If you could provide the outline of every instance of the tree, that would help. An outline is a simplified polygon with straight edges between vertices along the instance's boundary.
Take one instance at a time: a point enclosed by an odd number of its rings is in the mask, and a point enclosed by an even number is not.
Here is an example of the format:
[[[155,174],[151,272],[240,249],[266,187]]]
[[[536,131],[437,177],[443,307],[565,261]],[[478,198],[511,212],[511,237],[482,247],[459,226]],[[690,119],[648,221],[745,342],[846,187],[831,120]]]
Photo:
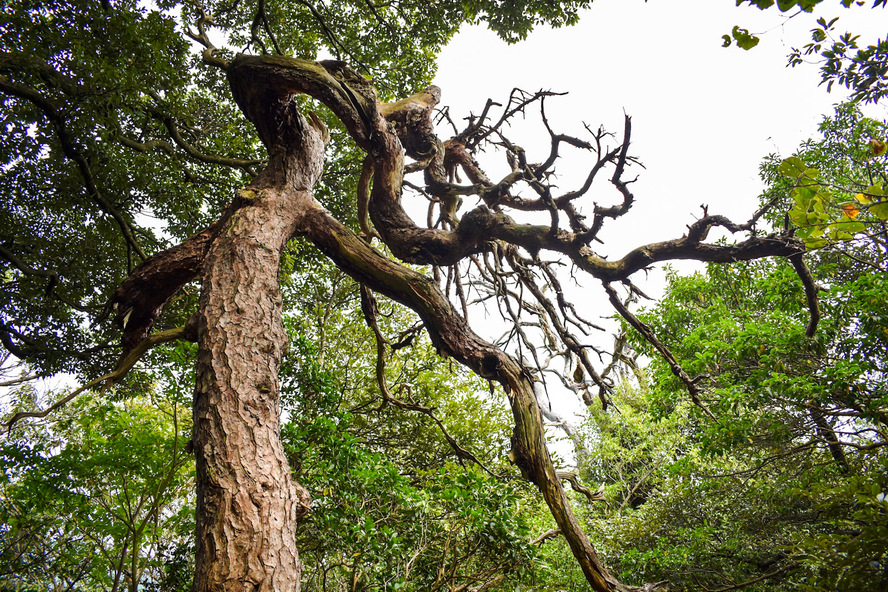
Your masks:
[[[8,439],[0,449],[5,466],[0,511],[0,585],[3,589],[108,590],[139,590],[141,581],[162,581],[164,573],[163,555],[186,542],[193,527],[190,498],[193,490],[193,469],[184,447],[189,427],[186,417],[179,424],[181,401],[164,400],[160,408],[141,396],[122,401],[98,401],[91,397],[76,401],[53,425],[33,426]],[[154,394],[162,398],[170,392]]]
[[[4,94],[3,185],[9,197],[3,211],[4,303],[0,333],[4,347],[44,374],[65,370],[81,372],[91,387],[119,382],[148,347],[181,338],[197,342],[193,429],[197,487],[195,590],[299,589],[300,573],[296,526],[311,504],[305,489],[293,481],[280,433],[279,369],[286,345],[279,276],[281,257],[290,239],[305,238],[362,287],[362,308],[383,352],[387,339],[378,331],[376,293],[410,308],[419,317],[435,349],[505,390],[513,416],[511,460],[539,490],[590,585],[597,590],[631,590],[611,576],[580,527],[547,450],[533,373],[548,367],[534,341],[537,334],[573,370],[570,385],[592,402],[589,386],[607,406],[612,383],[594,367],[583,336],[594,328],[566,298],[556,266],[563,261],[602,284],[615,308],[654,344],[700,406],[699,388],[646,326],[629,312],[615,287],[650,265],[673,259],[725,262],[776,256],[799,257],[804,245],[788,232],[764,234],[756,230],[764,209],[741,225],[705,211],[682,238],[642,246],[611,261],[591,248],[605,223],[624,215],[635,202],[626,170],[633,165],[629,117],[619,140],[600,130],[579,138],[550,129],[544,108],[553,93],[513,93],[503,106],[490,101],[446,142],[436,136],[432,118],[441,90],[422,87],[431,66],[426,58],[464,22],[485,21],[507,39],[518,39],[537,21],[568,25],[584,2],[397,4],[384,7],[358,2],[327,8],[259,0],[255,3],[159,3],[151,9],[134,2],[22,2],[6,9],[0,57],[0,92]],[[514,324],[508,336],[519,356],[479,337],[469,324],[464,285],[468,269]],[[536,108],[551,139],[548,146],[528,151],[504,136],[508,120]],[[559,192],[552,179],[560,152],[575,149],[590,155],[587,180],[574,191]],[[493,181],[473,158],[480,150],[500,148],[509,171]],[[613,191],[611,205],[581,204],[607,168]],[[100,319],[114,308],[122,333],[122,349],[114,373],[101,373],[112,365],[114,330]],[[412,199],[429,205],[427,225],[417,225],[404,208]],[[704,242],[714,226],[742,236],[735,245]],[[394,406],[423,407],[394,393],[380,380],[382,398]],[[321,180],[328,145],[340,156],[329,179]],[[338,59],[317,61],[285,55],[315,56],[324,47]],[[212,31],[243,54],[214,47]],[[43,415],[73,395],[44,410],[18,413],[11,420]],[[162,233],[145,222],[148,214],[167,221]],[[203,48],[199,59],[189,52],[188,39]],[[480,202],[461,214],[463,199]],[[198,299],[189,285],[200,283]]]

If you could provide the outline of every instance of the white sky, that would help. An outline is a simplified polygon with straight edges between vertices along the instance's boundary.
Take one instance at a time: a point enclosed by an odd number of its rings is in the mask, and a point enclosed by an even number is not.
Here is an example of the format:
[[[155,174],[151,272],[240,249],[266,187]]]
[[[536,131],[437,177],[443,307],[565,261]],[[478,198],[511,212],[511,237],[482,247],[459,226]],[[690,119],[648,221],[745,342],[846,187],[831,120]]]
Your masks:
[[[817,16],[841,16],[836,29],[862,33],[861,42],[870,43],[888,30],[888,11],[868,7],[846,11],[834,0],[827,0],[828,9],[790,19],[775,9],[766,11],[736,6],[734,0],[674,0],[645,3],[641,0],[596,0],[577,26],[563,29],[538,29],[524,42],[510,47],[482,27],[469,28],[458,34],[439,58],[439,72],[434,83],[443,89],[442,105],[449,105],[454,118],[480,112],[487,98],[505,102],[511,89],[567,91],[569,96],[547,100],[547,113],[555,131],[581,136],[583,124],[621,134],[624,111],[633,118],[632,155],[639,157],[647,169],[637,169],[639,181],[631,187],[637,199],[630,214],[604,228],[605,244],[592,247],[614,260],[640,244],[680,237],[705,203],[713,214],[723,214],[738,222],[746,221],[756,208],[762,185],[757,175],[760,162],[769,152],[789,156],[803,140],[816,136],[818,124],[847,93],[836,87],[828,95],[816,65],[786,68],[789,49],[807,44]],[[548,137],[540,126],[538,135],[521,135],[524,126],[509,137],[527,150],[530,162],[541,162],[549,152]],[[574,293],[574,301],[586,303],[590,319],[614,314],[599,288],[593,284]],[[721,47],[721,37],[736,24],[762,36],[760,44],[751,51]],[[589,169],[580,162],[571,160],[562,180],[562,190],[574,189]],[[610,204],[616,198],[606,181],[609,173],[595,184],[588,199]],[[662,276],[654,273],[648,281],[636,275],[635,281],[653,297],[662,294]],[[552,402],[567,413],[573,395],[565,393]],[[868,109],[870,116],[886,118],[884,106]],[[492,163],[481,160],[484,167],[506,166],[503,156]]]

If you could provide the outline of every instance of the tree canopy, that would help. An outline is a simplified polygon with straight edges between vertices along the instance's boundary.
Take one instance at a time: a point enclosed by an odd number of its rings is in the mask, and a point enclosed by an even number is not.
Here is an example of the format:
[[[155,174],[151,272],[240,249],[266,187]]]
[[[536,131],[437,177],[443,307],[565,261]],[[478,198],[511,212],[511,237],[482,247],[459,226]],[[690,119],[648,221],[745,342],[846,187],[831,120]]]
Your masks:
[[[818,18],[815,27],[811,31],[811,40],[802,47],[793,47],[789,57],[789,65],[796,67],[810,60],[820,63],[822,82],[830,90],[836,83],[850,90],[852,100],[876,103],[888,94],[886,83],[888,48],[888,39],[880,38],[869,42],[861,41],[860,34],[853,31],[839,32],[838,25],[843,11],[839,11],[839,15]],[[737,5],[747,4],[761,10],[771,10],[775,8],[784,13],[809,13],[822,6],[823,0],[737,0]],[[759,36],[738,25],[734,27],[731,33],[723,36],[725,48],[734,44],[744,49],[751,49],[759,43]],[[841,0],[840,5],[845,9],[863,9],[870,3],[862,0]],[[871,8],[885,8],[886,0],[873,0]]]

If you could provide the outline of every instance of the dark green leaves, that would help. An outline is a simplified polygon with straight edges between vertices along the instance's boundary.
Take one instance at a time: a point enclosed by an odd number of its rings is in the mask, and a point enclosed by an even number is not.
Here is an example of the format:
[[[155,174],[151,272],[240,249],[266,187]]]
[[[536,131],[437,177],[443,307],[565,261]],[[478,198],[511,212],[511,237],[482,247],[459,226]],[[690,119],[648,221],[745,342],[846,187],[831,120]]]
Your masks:
[[[797,7],[803,11],[810,12],[818,4],[823,0],[777,0],[776,3],[780,11],[785,12]],[[763,10],[770,8],[775,4],[775,0],[736,0],[737,7],[746,2],[750,5]]]
[[[853,100],[876,103],[888,94],[886,56],[888,52],[888,40],[879,39],[865,46],[859,45],[859,36],[849,31],[840,35],[833,30],[838,18],[827,19],[822,17],[817,20],[817,27],[811,31],[811,41],[800,49],[794,47],[789,56],[789,65],[796,66],[815,60],[820,63],[821,78],[828,90],[836,83],[849,89]],[[723,47],[729,47],[734,43],[744,49],[749,49],[758,43],[758,37],[750,34],[743,28],[735,26],[731,35],[723,35]],[[823,0],[777,0],[776,5],[781,12],[801,11],[813,12]],[[774,0],[736,0],[737,7],[745,3],[762,10],[768,10],[776,4]],[[862,7],[867,3],[862,0],[842,0],[841,4],[845,9]],[[874,0],[871,9],[885,8],[886,0]],[[872,17],[879,19],[882,15]]]

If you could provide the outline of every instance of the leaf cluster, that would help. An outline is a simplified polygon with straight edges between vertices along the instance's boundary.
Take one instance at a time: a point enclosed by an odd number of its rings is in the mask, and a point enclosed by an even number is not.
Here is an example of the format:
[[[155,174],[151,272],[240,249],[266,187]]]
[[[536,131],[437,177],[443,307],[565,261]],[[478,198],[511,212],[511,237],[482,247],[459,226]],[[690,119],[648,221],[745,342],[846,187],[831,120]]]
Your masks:
[[[0,443],[0,449],[5,469],[0,491],[0,584],[5,589],[43,589],[60,586],[67,590],[136,589],[143,583],[166,581],[165,552],[187,542],[193,528],[192,504],[193,464],[184,447],[190,422],[178,420],[175,404],[138,397],[122,402],[101,401],[91,397],[81,399],[51,424],[21,424]]]
[[[699,377],[700,396],[714,415],[714,420],[688,404],[684,385],[667,362],[654,358],[647,368],[650,377],[637,388],[623,387],[613,400],[622,412],[618,418],[593,414],[588,437],[592,443],[582,461],[589,478],[604,480],[610,505],[589,517],[605,543],[605,553],[628,581],[668,578],[677,589],[727,589],[741,584],[749,590],[879,590],[888,583],[884,538],[887,516],[884,509],[888,392],[885,387],[888,320],[883,309],[888,298],[883,223],[875,214],[858,213],[869,225],[851,241],[830,242],[806,256],[819,291],[821,319],[813,338],[806,335],[805,289],[788,262],[777,260],[714,265],[691,275],[670,274],[664,299],[639,315],[668,347],[688,375]],[[761,201],[783,205],[790,221],[798,223],[799,186],[853,187],[880,178],[882,167],[867,140],[884,129],[884,123],[863,119],[854,106],[844,105],[821,125],[822,137],[804,144],[797,159],[768,158],[762,169],[769,186]],[[644,355],[654,353],[647,341],[635,336],[632,344]],[[804,159],[820,167],[813,172]]]
[[[366,411],[366,406],[378,406],[381,399],[361,401],[367,394],[344,387],[339,371],[335,375],[317,364],[317,347],[303,336],[293,340],[295,365],[290,366],[288,387],[291,418],[282,429],[295,478],[311,491],[312,511],[300,530],[300,546],[305,567],[303,586],[312,590],[425,590],[491,581],[494,589],[508,589],[529,576],[536,555],[524,506],[534,504],[526,485],[516,479],[492,477],[476,465],[467,465],[447,447],[435,426],[397,410]],[[460,444],[477,453],[495,436],[502,448],[504,417],[494,415],[466,388],[472,385],[451,374],[448,379],[431,367],[412,377],[416,398],[433,401]],[[478,423],[484,414],[497,423]],[[325,357],[326,365],[337,362]]]
[[[788,57],[789,65],[795,67],[810,59],[816,59],[820,62],[821,83],[826,84],[828,91],[837,83],[851,90],[851,100],[876,103],[888,94],[886,83],[886,62],[885,57],[888,52],[888,41],[881,38],[866,46],[859,45],[860,36],[850,32],[837,34],[834,27],[839,18],[820,17],[811,31],[811,41],[799,49],[794,47]],[[794,11],[811,13],[821,6],[822,0],[735,0],[738,6],[745,4],[765,11],[775,6],[783,13]],[[723,35],[723,47],[730,47],[733,43],[746,51],[754,47],[760,42],[760,37],[736,25],[730,35]],[[869,3],[865,0],[841,0],[840,5],[846,9],[864,7]],[[886,0],[874,0],[870,9],[885,8]]]

